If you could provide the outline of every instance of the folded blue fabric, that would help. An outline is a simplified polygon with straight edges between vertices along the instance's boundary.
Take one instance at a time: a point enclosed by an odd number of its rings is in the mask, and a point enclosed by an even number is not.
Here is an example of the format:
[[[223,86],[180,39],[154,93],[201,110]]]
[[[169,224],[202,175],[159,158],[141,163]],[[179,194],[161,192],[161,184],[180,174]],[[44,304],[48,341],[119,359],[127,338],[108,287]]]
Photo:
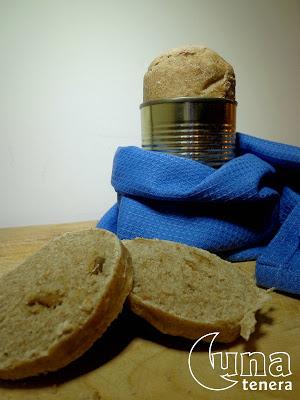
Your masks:
[[[192,160],[158,152],[147,151],[136,147],[122,147],[117,150],[113,163],[112,184],[118,194],[118,201],[102,218],[97,226],[115,232],[120,239],[131,239],[136,237],[157,238],[179,242],[206,249],[232,261],[240,261],[257,259],[256,276],[258,284],[267,287],[272,287],[299,295],[300,293],[300,148],[261,139],[239,133],[237,137],[237,157],[217,169]]]

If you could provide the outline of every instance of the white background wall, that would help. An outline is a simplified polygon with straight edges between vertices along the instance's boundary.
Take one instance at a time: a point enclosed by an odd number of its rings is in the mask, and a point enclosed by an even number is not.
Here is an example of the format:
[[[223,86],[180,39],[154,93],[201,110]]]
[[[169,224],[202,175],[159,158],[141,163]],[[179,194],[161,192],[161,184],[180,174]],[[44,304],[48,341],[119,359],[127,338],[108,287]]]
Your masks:
[[[167,49],[186,44],[204,44],[218,52],[234,66],[237,75],[238,129],[255,135],[300,146],[299,118],[300,114],[299,94],[300,90],[300,5],[298,0],[130,0],[122,1],[80,0],[0,0],[0,226],[12,226],[98,219],[115,200],[115,194],[110,185],[111,165],[116,146],[140,145],[140,119],[138,106],[142,100],[142,79],[147,66],[154,57]]]

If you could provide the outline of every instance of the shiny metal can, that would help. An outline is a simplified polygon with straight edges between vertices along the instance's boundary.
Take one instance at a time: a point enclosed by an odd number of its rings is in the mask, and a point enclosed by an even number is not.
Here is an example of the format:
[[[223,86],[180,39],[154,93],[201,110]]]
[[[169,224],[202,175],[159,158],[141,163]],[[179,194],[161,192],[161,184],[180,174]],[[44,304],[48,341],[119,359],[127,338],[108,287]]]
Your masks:
[[[188,158],[199,161],[216,168],[235,157],[236,127],[236,110],[237,102],[228,99],[218,98],[188,97],[177,97],[179,98],[162,99],[145,102],[140,105],[141,114],[142,136],[142,148],[149,150],[158,151]]]

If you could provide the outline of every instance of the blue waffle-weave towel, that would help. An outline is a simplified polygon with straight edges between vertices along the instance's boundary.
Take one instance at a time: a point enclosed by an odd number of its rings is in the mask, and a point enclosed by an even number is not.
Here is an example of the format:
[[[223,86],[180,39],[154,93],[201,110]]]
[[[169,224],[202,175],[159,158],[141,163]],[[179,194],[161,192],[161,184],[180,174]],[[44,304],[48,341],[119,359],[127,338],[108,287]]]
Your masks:
[[[240,261],[257,259],[256,274],[257,283],[266,287],[272,287],[295,294],[300,294],[300,148],[256,138],[245,134],[237,134],[237,157],[225,164],[217,170],[198,162],[188,159],[152,151],[148,151],[135,147],[122,147],[117,150],[113,163],[112,184],[118,194],[118,201],[102,218],[97,226],[115,232],[120,239],[131,239],[136,237],[157,238],[179,242],[209,250],[231,261]]]

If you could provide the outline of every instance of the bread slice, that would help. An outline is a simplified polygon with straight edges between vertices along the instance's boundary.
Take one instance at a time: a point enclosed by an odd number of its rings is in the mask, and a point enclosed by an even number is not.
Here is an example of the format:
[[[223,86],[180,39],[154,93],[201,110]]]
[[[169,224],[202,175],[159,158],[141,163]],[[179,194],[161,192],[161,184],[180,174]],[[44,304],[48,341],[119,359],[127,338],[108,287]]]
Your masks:
[[[234,340],[240,335],[247,340],[255,327],[255,313],[270,296],[265,290],[256,287],[255,282],[247,277],[232,264],[204,250],[169,241],[144,239],[122,241],[129,251],[132,259],[134,280],[133,289],[129,297],[129,303],[133,312],[142,317],[163,333],[192,339],[196,339],[207,333],[220,332],[216,340],[222,342],[230,342]]]
[[[106,329],[121,311],[124,302],[132,286],[132,270],[130,258],[127,251],[115,235],[107,231],[95,229],[65,234],[46,244],[43,248],[0,279],[0,379],[16,379],[56,370],[66,365],[83,354]]]

